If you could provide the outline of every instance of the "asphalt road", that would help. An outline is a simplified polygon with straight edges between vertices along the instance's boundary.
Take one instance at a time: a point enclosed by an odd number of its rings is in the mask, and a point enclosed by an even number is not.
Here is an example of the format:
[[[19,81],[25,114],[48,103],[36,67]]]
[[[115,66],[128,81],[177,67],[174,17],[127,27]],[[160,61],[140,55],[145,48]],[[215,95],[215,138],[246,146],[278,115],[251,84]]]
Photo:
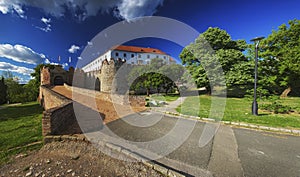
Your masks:
[[[167,149],[173,149],[176,150],[170,153],[165,157],[169,160],[161,159],[164,164],[169,163],[166,165],[176,168],[179,166],[185,169],[179,169],[187,173],[191,173],[195,175],[204,173],[202,170],[207,168],[210,158],[212,146],[213,141],[209,141],[205,147],[199,147],[199,140],[204,127],[203,123],[183,119],[183,124],[190,124],[186,127],[179,127],[178,130],[180,132],[173,134],[169,134],[172,130],[178,121],[178,119],[165,116],[161,117],[161,114],[153,113],[155,114],[147,115],[138,118],[134,116],[129,116],[122,119],[117,120],[108,124],[108,126],[114,133],[120,137],[129,141],[140,142],[150,142],[158,139],[165,136],[169,136],[162,143],[157,146],[151,146],[152,142],[146,145],[140,145],[140,148],[146,149],[160,155],[163,155]],[[127,122],[136,122],[138,119],[143,119],[142,124],[146,125],[149,123],[153,124],[155,122],[149,122],[146,120],[155,119],[160,121],[152,126],[146,127],[140,127],[131,125]],[[188,134],[185,129],[192,127],[190,136],[183,136],[184,134]],[[183,141],[183,145],[179,145],[181,140]],[[178,148],[174,146],[180,146]],[[194,167],[196,168],[189,168]],[[194,170],[199,169],[196,171]]]
[[[163,137],[167,137],[157,146],[152,146],[151,143],[145,145],[141,145],[140,147],[159,154],[163,154],[167,151],[173,148],[174,151],[169,154],[164,158],[158,159],[158,161],[171,167],[195,176],[257,176],[276,176],[280,177],[284,176],[300,176],[300,137],[276,134],[236,128],[232,128],[228,126],[221,126],[218,130],[214,138],[203,147],[199,146],[200,137],[206,125],[205,123],[189,120],[179,119],[155,113],[149,113],[144,115],[135,115],[126,117],[107,124],[108,128],[121,138],[125,139],[132,142],[153,142]],[[181,141],[185,142],[177,148]],[[191,131],[190,137],[186,135]],[[174,133],[174,126],[175,130],[178,133]]]
[[[285,135],[281,135],[272,133],[260,132],[250,130],[238,129],[234,129],[235,134],[238,144],[238,149],[239,157],[241,161],[245,176],[253,177],[262,176],[268,177],[268,176],[272,177],[276,176],[281,177],[293,177],[300,176],[300,137]]]

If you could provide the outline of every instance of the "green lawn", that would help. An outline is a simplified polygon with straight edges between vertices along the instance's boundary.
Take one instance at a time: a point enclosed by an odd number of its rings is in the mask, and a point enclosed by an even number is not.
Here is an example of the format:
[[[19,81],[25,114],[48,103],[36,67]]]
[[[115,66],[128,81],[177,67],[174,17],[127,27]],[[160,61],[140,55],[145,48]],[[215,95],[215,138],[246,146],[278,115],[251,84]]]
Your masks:
[[[227,98],[226,101],[224,116],[222,120],[225,121],[242,122],[254,124],[271,126],[275,127],[296,128],[300,128],[300,97],[288,97],[290,98],[280,99],[283,105],[288,105],[294,108],[295,112],[288,114],[275,114],[267,111],[259,110],[259,116],[252,116],[251,111],[252,100],[245,98],[242,99],[238,98]],[[197,97],[188,97],[182,105],[177,108],[177,111],[182,113],[182,114],[198,116],[204,118],[220,118],[218,117],[210,117],[209,114],[211,106],[211,96],[203,95]],[[269,101],[258,101],[259,105],[270,103]],[[218,108],[214,110],[217,111],[221,110]]]
[[[31,103],[24,104],[13,106],[6,106],[2,109],[0,109],[0,128],[1,126],[0,133],[0,165],[9,160],[10,156],[21,152],[25,152],[29,149],[35,149],[41,147],[41,144],[35,145],[36,146],[22,147],[31,143],[41,141],[42,139],[42,128],[41,124],[42,114],[42,109],[36,101]]]
[[[166,95],[157,95],[159,96],[155,95],[151,95],[151,99],[158,101],[165,101],[169,102],[177,100],[179,98],[179,94],[170,94]]]

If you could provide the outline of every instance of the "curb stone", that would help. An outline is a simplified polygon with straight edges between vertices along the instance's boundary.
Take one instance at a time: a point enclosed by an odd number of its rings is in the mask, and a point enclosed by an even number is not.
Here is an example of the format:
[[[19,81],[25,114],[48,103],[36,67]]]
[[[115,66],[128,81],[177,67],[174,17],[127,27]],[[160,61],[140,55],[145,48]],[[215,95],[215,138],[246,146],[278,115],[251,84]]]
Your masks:
[[[289,129],[283,128],[278,128],[265,126],[259,125],[251,124],[240,122],[222,121],[216,121],[215,119],[207,118],[203,118],[195,116],[180,114],[172,112],[164,111],[155,111],[162,113],[172,115],[176,117],[186,118],[189,119],[204,122],[219,122],[225,125],[231,125],[248,128],[259,130],[265,130],[273,132],[279,132],[291,134],[295,135],[300,136],[300,130]]]

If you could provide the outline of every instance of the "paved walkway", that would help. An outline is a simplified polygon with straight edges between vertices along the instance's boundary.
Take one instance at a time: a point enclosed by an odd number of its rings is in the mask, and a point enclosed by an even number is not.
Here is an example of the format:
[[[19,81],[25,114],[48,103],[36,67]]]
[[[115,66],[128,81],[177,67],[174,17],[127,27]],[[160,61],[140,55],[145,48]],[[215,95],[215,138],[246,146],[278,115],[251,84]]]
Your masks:
[[[151,107],[151,110],[155,111],[164,112],[179,113],[176,110],[176,108],[184,102],[187,97],[180,97],[176,100],[171,102],[168,102],[168,104],[162,107]]]
[[[104,101],[102,98],[94,97],[94,95],[88,96],[77,92],[73,95],[72,91],[63,86],[56,86],[52,88],[52,90],[66,97],[84,105],[97,111],[104,114],[104,123],[107,123],[115,120],[125,116],[132,113],[132,110],[136,112],[144,111],[146,109],[143,107],[132,107],[124,105],[119,105],[116,103],[112,103],[108,101]]]

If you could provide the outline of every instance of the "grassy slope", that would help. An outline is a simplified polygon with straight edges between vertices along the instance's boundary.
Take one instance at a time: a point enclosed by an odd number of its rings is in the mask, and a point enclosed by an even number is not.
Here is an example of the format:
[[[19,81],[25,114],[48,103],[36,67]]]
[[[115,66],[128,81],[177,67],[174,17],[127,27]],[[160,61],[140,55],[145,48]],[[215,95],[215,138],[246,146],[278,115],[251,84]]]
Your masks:
[[[256,124],[265,125],[276,127],[296,128],[300,128],[300,98],[293,97],[291,98],[282,99],[281,102],[286,105],[293,107],[297,113],[285,114],[273,114],[269,112],[265,111],[259,110],[259,116],[255,116],[251,115],[251,110],[252,100],[246,99],[247,98],[242,99],[236,98],[227,98],[224,116],[222,120],[227,121],[240,122],[244,122]],[[187,98],[183,105],[179,106],[176,110],[184,114],[197,116],[204,117],[209,117],[209,115],[211,104],[211,96],[201,95],[200,98],[200,106],[197,107],[198,97],[191,97]],[[259,104],[268,103],[260,101]],[[200,109],[197,108],[200,107]]]
[[[180,95],[178,94],[170,94],[166,95],[160,95],[162,96],[153,95],[152,94],[151,99],[153,99],[157,101],[168,101],[166,102],[174,101],[178,99]]]
[[[42,141],[42,129],[41,125],[42,113],[42,108],[35,102],[30,103],[8,107],[0,110],[0,164],[1,164],[7,161],[11,155],[26,151],[29,148],[22,148],[15,150],[10,150],[17,147],[21,147],[33,142]]]

